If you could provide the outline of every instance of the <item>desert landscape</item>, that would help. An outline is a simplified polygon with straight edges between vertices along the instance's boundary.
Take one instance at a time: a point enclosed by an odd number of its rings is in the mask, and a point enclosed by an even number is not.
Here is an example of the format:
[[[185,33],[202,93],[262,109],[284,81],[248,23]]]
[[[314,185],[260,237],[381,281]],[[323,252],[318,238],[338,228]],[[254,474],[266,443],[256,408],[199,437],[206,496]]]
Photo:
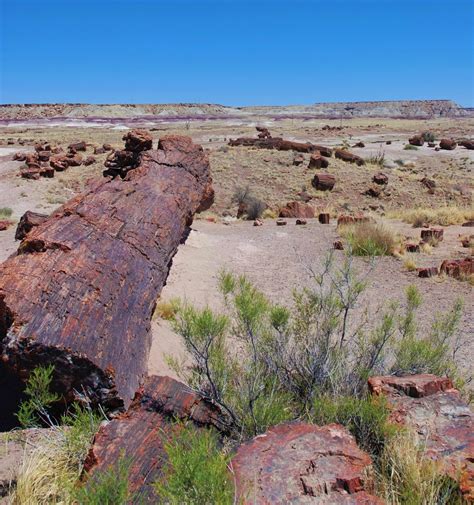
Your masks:
[[[471,409],[474,320],[474,113],[448,100],[337,103],[281,107],[229,107],[208,104],[146,105],[1,105],[0,112],[0,389],[3,405],[1,410],[0,501],[7,503],[427,503],[468,503],[474,496],[473,438]],[[331,415],[321,405],[331,397],[372,403],[388,397],[391,422],[415,431],[427,448],[415,457],[415,465],[431,475],[420,477],[420,499],[393,498],[403,484],[383,477],[384,465],[393,465],[406,438],[374,443],[375,429],[358,410],[346,418],[336,408]],[[68,440],[82,414],[88,419],[99,409],[101,419],[85,435],[76,469],[64,484],[46,473],[47,461],[60,462],[58,444]],[[198,458],[206,481],[221,478],[213,495],[186,495],[179,454]],[[192,440],[211,444],[219,438],[212,456],[223,462],[224,474],[211,474]],[[226,397],[234,387],[250,388],[250,411]],[[295,378],[316,361],[310,395]],[[323,336],[341,342],[319,363]],[[218,340],[226,324],[206,311],[230,314],[227,341]],[[62,415],[73,416],[71,431],[62,432],[57,420]],[[111,482],[117,482],[117,498],[103,498]],[[174,444],[175,421],[187,423]],[[295,397],[280,409],[276,394]],[[358,368],[368,355],[372,357],[364,373]],[[128,467],[113,469],[125,454]],[[183,494],[173,494],[173,478]],[[412,497],[416,485],[404,483]],[[327,379],[315,374],[328,368]]]

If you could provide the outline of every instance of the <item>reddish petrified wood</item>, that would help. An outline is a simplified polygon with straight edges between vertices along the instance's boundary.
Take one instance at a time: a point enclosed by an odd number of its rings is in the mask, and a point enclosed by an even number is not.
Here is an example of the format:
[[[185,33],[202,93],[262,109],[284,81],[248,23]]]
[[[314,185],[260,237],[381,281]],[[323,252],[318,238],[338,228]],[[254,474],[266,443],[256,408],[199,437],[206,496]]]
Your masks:
[[[295,224],[298,225],[305,225],[307,224],[307,220],[302,218],[298,219],[297,218]]]
[[[315,175],[312,181],[312,186],[316,189],[322,191],[331,191],[335,184],[335,178],[332,174],[320,173]]]
[[[333,246],[335,250],[344,250],[343,242],[340,240],[336,240],[335,242],[334,240]]]
[[[318,168],[316,169],[326,168],[330,165],[326,158],[322,156],[319,152],[316,153],[311,155],[311,157],[309,163],[308,168]]]
[[[439,145],[440,149],[447,150],[453,150],[456,148],[457,144],[455,140],[451,139],[441,139]]]
[[[336,149],[335,152],[335,157],[342,160],[346,162],[354,163],[359,166],[361,166],[365,164],[365,162],[363,158],[347,151],[342,149]]]
[[[358,214],[356,215],[342,215],[338,216],[337,225],[338,226],[349,225],[353,224],[366,222],[370,222],[370,217],[362,214]]]
[[[262,138],[240,137],[242,138],[232,139],[228,142],[230,146],[241,146],[256,147],[262,149],[273,149],[285,151],[289,151],[290,150],[303,153],[311,153],[319,151],[322,156],[331,157],[332,153],[332,149],[325,147],[312,144],[308,142],[304,143],[286,140],[280,137],[272,138],[268,138],[260,139]]]
[[[373,176],[373,182],[379,185],[384,185],[388,184],[388,176],[385,174],[381,172],[379,172]]]
[[[68,149],[71,151],[76,151],[74,152],[82,151],[86,151],[86,149],[87,147],[85,142],[83,141],[78,141],[80,142],[73,143],[68,146]]]
[[[21,217],[16,229],[15,236],[15,240],[23,240],[30,231],[44,222],[49,216],[46,214],[37,213],[32,211],[26,211]]]
[[[319,222],[322,224],[329,224],[330,222],[330,214],[328,213],[320,213],[318,217]]]
[[[440,268],[440,273],[445,273],[449,276],[459,279],[474,274],[474,257],[467,257],[462,259],[448,260],[443,261]]]
[[[99,179],[82,194],[65,204],[31,232],[21,243],[17,254],[0,265],[0,349],[3,361],[20,376],[24,377],[36,366],[46,363],[55,364],[55,389],[73,398],[84,390],[94,402],[111,409],[127,407],[147,368],[148,355],[151,342],[150,323],[156,300],[166,280],[172,259],[192,220],[194,212],[209,203],[212,190],[208,158],[201,146],[195,145],[188,137],[172,136],[161,139],[159,150],[141,153],[139,166],[123,179]]]
[[[299,153],[294,156],[293,163],[294,166],[299,166],[303,164],[305,160],[303,154]]]
[[[420,435],[422,442],[425,446],[427,456],[440,462],[444,472],[456,480],[460,481],[461,490],[469,504],[474,498],[474,414],[469,407],[460,397],[458,391],[454,389],[450,379],[426,374],[403,377],[374,377],[369,380],[369,389],[375,394],[382,394],[386,395],[392,410],[391,419],[399,424],[410,426]]]
[[[2,219],[1,221],[0,219],[0,231],[4,231],[8,229],[13,223],[14,222],[6,219]]]
[[[38,180],[40,177],[40,172],[41,170],[39,166],[35,167],[25,167],[20,169],[20,173],[21,177],[27,179]]]
[[[371,468],[372,462],[368,454],[359,449],[354,439],[342,425],[332,424],[322,427],[304,423],[289,423],[276,426],[238,448],[237,452],[231,463],[235,478],[237,498],[245,505],[255,504],[266,505],[295,503],[354,504],[376,505],[384,502],[368,493],[373,485]]]
[[[416,135],[409,139],[409,143],[410,145],[419,146],[423,146],[424,144],[424,139],[422,135]]]
[[[433,277],[438,275],[439,271],[438,272],[438,267],[434,266],[430,267],[422,267],[417,269],[418,277],[423,278],[428,278]]]
[[[460,142],[459,140],[459,145],[464,147],[469,150],[474,150],[474,141],[472,140],[461,140]]]
[[[136,500],[143,500],[147,503],[156,503],[156,497],[153,492],[152,484],[159,477],[162,467],[166,462],[166,453],[163,445],[176,428],[173,424],[176,419],[189,420],[197,427],[215,427],[220,432],[224,432],[226,428],[225,418],[216,406],[204,400],[183,384],[169,377],[153,376],[148,378],[134,399],[128,411],[124,414],[102,426],[96,436],[85,463],[87,478],[93,480],[96,476],[114,466],[121,456],[130,459],[132,463],[129,475],[129,487]]]
[[[284,218],[315,218],[315,212],[314,207],[308,204],[296,201],[286,203],[288,204],[280,210],[279,217]]]
[[[419,253],[420,251],[420,245],[417,243],[409,242],[405,244],[405,248],[407,252],[414,253]]]

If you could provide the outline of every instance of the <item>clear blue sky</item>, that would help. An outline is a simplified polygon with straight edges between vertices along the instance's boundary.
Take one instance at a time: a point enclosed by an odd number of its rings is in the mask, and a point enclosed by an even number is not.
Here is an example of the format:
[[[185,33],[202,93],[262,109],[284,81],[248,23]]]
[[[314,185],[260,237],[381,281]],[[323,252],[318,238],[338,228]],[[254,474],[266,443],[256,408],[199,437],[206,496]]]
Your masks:
[[[115,103],[211,102],[232,105],[309,103],[331,101],[450,98],[465,106],[474,106],[474,0],[131,0],[0,0],[0,103],[72,102]]]

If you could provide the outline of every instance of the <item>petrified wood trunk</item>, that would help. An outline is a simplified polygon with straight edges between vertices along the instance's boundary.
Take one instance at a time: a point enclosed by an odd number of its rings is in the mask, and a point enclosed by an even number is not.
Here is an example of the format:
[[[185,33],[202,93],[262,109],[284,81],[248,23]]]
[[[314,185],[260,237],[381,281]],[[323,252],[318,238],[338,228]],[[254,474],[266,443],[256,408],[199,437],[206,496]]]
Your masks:
[[[128,172],[125,178],[97,180],[87,191],[68,202],[27,235],[20,245],[17,253],[0,265],[0,351],[4,362],[18,375],[24,377],[37,365],[49,363],[55,364],[55,388],[70,398],[86,393],[92,401],[111,409],[127,407],[145,372],[151,343],[150,322],[157,298],[166,280],[172,259],[192,220],[194,213],[212,203],[212,190],[208,159],[201,146],[196,145],[187,137],[173,136],[162,138],[157,150],[141,153],[138,167]]]
[[[303,153],[315,153],[317,150],[321,156],[332,157],[332,150],[326,147],[312,144],[308,142],[304,143],[286,140],[280,137],[272,138],[260,138],[240,137],[242,138],[232,139],[229,142],[229,146],[243,146],[254,147],[262,149],[272,149],[284,151],[293,151]]]

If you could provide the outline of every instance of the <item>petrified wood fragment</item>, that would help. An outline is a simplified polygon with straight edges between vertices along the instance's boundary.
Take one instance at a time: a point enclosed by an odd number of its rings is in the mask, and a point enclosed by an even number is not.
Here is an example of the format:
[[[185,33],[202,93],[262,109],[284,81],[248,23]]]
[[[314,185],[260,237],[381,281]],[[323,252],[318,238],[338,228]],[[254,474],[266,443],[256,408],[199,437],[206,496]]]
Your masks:
[[[221,431],[226,431],[225,419],[217,407],[204,400],[183,384],[169,377],[153,376],[147,379],[144,385],[137,394],[127,413],[121,415],[117,418],[102,426],[96,436],[85,463],[88,479],[93,479],[97,475],[113,466],[121,456],[130,459],[132,463],[129,475],[129,488],[139,502],[156,503],[151,484],[159,477],[162,467],[166,461],[166,453],[164,447],[168,437],[178,428],[172,424],[177,419],[191,421],[197,427],[214,427]]]
[[[312,144],[308,142],[305,143],[285,140],[279,137],[273,138],[260,138],[240,137],[242,138],[232,139],[229,142],[229,146],[245,146],[254,147],[262,149],[272,149],[286,151],[293,151],[303,153],[312,153],[319,151],[322,156],[331,157],[332,153],[332,149],[325,147]]]
[[[166,280],[172,259],[192,220],[194,212],[213,201],[208,159],[202,148],[186,137],[173,136],[162,139],[158,150],[141,153],[139,167],[128,172],[125,179],[99,179],[83,193],[65,204],[35,229],[22,241],[16,254],[0,265],[0,351],[4,362],[20,376],[24,377],[36,366],[47,363],[55,364],[55,389],[70,397],[76,397],[84,392],[95,402],[112,409],[128,406],[146,369],[151,340],[150,322],[157,298]]]
[[[325,173],[319,173],[314,176],[312,182],[312,186],[316,189],[322,191],[331,191],[335,184],[335,178],[333,175]]]
[[[15,238],[17,240],[23,240],[30,231],[44,222],[48,217],[48,215],[31,211],[26,211],[21,217],[16,229]]]
[[[365,163],[364,159],[359,156],[349,152],[342,149],[336,149],[335,152],[335,157],[349,163],[355,163],[356,165],[361,166],[365,164]]]

